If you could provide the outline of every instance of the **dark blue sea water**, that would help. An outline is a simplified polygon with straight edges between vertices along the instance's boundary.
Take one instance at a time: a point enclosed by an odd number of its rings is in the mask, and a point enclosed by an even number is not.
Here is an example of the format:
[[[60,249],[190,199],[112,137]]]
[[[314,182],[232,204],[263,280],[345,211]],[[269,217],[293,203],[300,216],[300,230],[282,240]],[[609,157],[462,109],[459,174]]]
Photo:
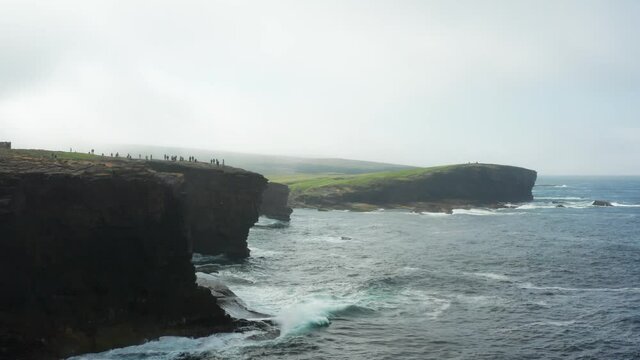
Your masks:
[[[535,201],[512,209],[455,211],[453,215],[410,213],[384,210],[367,213],[295,209],[290,225],[284,227],[265,219],[250,233],[251,258],[236,265],[218,259],[198,257],[197,263],[217,263],[217,271],[210,275],[225,282],[251,309],[273,315],[280,335],[260,337],[264,331],[216,335],[200,339],[169,337],[151,343],[84,357],[95,359],[503,359],[640,359],[640,178],[541,177],[534,189]],[[589,205],[596,199],[612,201],[614,207],[596,207]]]

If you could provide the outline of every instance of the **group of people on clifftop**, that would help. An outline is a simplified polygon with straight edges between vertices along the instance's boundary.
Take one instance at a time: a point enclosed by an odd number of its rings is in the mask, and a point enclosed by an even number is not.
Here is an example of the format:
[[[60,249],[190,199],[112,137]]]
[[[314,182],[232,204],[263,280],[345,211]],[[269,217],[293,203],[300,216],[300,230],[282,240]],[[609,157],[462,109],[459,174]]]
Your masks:
[[[164,160],[169,161],[176,161],[180,162],[185,161],[189,162],[198,163],[198,159],[194,156],[188,156],[186,161],[184,157],[175,155],[168,155],[164,154]],[[211,158],[209,162],[212,165],[220,166],[221,164],[220,160],[216,158]],[[224,166],[224,159],[222,159],[222,166]]]
[[[183,156],[174,155],[170,155],[164,154],[162,158],[166,161],[180,162],[184,161],[198,163],[198,159],[194,156],[188,156],[186,160]],[[225,159],[211,158],[209,161],[210,165],[214,165],[218,167],[225,166]],[[109,155],[109,157],[120,158],[119,152],[114,153],[112,151]],[[144,155],[144,160],[153,160],[153,155],[151,154],[149,155]],[[134,160],[130,153],[126,153],[125,159],[130,160]],[[91,149],[88,153],[90,155],[95,155],[95,150]],[[142,154],[138,154],[138,159],[142,161]],[[53,158],[57,158],[57,155],[53,154],[50,156]],[[101,153],[101,157],[105,157],[105,153]],[[72,147],[69,152],[74,152]]]

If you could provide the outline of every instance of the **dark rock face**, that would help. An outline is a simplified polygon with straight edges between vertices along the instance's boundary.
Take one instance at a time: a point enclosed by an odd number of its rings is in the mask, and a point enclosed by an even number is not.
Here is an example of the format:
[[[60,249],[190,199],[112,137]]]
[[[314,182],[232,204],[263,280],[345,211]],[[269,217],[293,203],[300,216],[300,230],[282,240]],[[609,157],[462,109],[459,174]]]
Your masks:
[[[277,183],[269,182],[262,196],[262,203],[260,209],[260,214],[273,219],[284,221],[290,221],[290,216],[293,210],[288,205],[289,195],[290,191],[287,185]]]
[[[193,245],[189,235],[204,236],[196,222],[213,219],[217,238],[213,239],[215,253],[227,251],[246,255],[246,232],[257,216],[257,204],[265,181],[258,175],[240,171],[212,174],[209,179],[200,171],[154,172],[145,162],[123,161],[100,162],[82,161],[54,161],[12,156],[2,152],[0,156],[0,270],[0,358],[46,359],[63,357],[135,344],[164,335],[203,336],[219,331],[231,331],[234,327],[232,321],[218,305],[209,290],[198,287],[191,259]],[[201,214],[193,212],[214,204],[217,209]],[[203,201],[198,200],[196,192],[201,190]]]
[[[188,232],[193,244],[193,251],[204,254],[214,255],[223,254],[233,258],[241,258],[249,256],[249,251],[246,240],[250,229],[258,219],[263,190],[266,186],[267,180],[261,175],[238,169],[211,167],[205,164],[199,165],[176,162],[152,161],[145,164],[156,171],[184,174],[185,182],[183,189],[185,198],[185,214]]]
[[[11,142],[0,142],[0,149],[11,149]]]
[[[612,202],[601,200],[596,200],[591,204],[594,206],[606,206],[604,207],[614,206],[610,203]]]

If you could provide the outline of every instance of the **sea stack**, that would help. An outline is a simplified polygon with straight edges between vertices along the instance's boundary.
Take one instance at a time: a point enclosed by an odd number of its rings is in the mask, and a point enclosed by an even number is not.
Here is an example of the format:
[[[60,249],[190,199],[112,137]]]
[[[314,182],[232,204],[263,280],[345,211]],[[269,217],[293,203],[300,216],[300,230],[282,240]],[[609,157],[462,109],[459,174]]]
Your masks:
[[[290,190],[288,186],[280,183],[269,182],[262,196],[262,203],[260,209],[260,214],[272,219],[283,221],[290,221],[290,216],[293,210],[289,207],[288,203]]]

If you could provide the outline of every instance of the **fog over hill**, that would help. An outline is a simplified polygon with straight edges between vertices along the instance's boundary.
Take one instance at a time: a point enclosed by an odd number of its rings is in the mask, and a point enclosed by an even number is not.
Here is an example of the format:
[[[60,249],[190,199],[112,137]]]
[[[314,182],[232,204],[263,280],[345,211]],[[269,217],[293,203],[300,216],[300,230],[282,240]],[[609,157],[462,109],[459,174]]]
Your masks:
[[[409,169],[414,167],[404,165],[334,158],[311,158],[287,156],[253,154],[236,152],[185,148],[139,145],[104,145],[95,148],[95,153],[108,155],[118,152],[120,156],[124,156],[128,153],[134,158],[152,155],[154,159],[162,159],[164,154],[182,156],[186,158],[193,156],[199,161],[208,162],[213,158],[217,158],[221,163],[224,158],[224,162],[228,165],[241,168],[262,174],[268,177],[274,175],[317,174],[333,173],[338,174],[354,174]],[[89,149],[74,149],[86,153]]]

